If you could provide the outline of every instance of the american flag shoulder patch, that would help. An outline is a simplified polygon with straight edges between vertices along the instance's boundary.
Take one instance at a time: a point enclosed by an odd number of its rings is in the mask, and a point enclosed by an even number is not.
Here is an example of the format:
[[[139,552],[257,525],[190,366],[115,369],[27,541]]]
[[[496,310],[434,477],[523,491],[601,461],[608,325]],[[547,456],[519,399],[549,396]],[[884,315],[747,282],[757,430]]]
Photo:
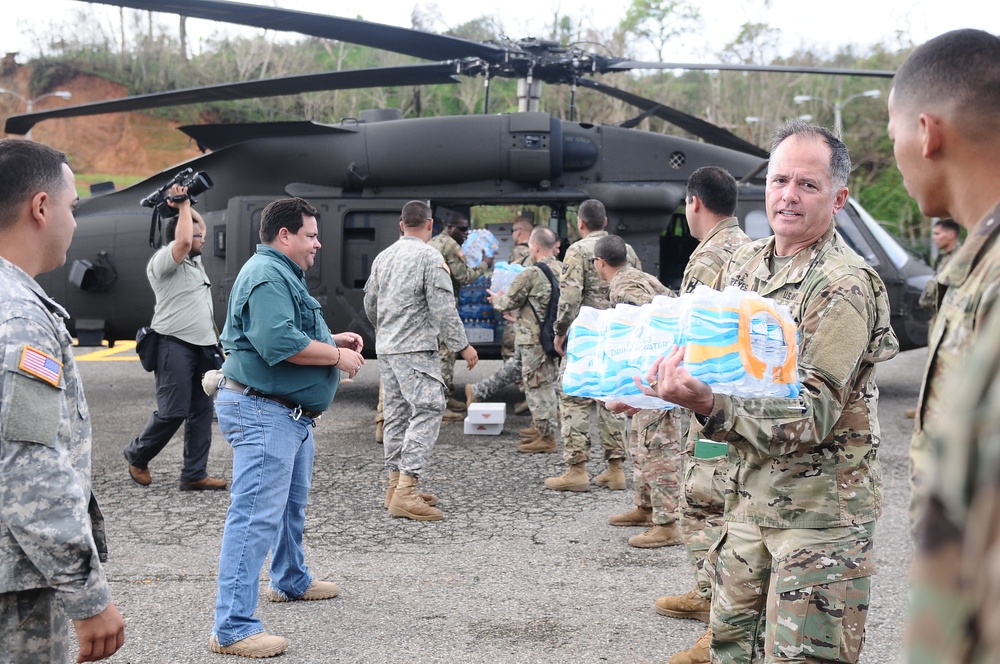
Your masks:
[[[62,370],[62,363],[45,353],[26,344],[22,353],[19,365],[21,370],[58,388]]]

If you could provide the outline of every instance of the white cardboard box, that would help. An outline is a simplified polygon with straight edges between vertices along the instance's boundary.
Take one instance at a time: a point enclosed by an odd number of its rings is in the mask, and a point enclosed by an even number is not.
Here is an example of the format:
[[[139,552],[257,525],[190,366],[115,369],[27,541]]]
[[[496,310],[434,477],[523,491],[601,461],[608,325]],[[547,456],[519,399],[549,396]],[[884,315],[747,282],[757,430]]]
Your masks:
[[[489,343],[493,342],[495,333],[493,329],[466,326],[465,330],[469,344],[484,343]]]
[[[503,424],[505,420],[506,408],[506,404],[502,402],[477,402],[469,405],[468,409],[467,420],[473,423],[492,424]]]
[[[503,428],[503,423],[483,423],[471,422],[468,415],[464,421],[464,433],[468,435],[497,435],[501,433]]]

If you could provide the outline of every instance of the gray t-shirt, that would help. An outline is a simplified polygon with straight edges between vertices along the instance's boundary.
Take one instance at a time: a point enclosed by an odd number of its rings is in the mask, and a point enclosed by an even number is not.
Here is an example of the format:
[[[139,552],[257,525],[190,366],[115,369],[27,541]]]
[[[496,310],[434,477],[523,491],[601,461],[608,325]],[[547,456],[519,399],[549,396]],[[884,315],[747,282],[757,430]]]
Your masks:
[[[147,277],[156,297],[156,302],[151,327],[160,334],[172,336],[194,345],[211,346],[217,343],[213,304],[211,296],[211,283],[202,265],[200,256],[193,259],[187,255],[179,265],[173,261],[172,242],[158,249],[147,265]]]

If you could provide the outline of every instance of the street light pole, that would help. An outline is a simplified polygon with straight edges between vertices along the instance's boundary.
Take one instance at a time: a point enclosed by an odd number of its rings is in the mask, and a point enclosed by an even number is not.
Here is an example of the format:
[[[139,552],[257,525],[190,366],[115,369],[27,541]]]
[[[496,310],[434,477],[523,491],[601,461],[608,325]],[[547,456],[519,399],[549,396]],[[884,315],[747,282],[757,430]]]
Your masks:
[[[25,103],[27,115],[33,112],[35,103],[43,99],[54,96],[63,99],[69,99],[73,96],[69,91],[61,90],[47,93],[32,99],[26,98],[14,91],[4,88],[0,88],[0,94],[9,94],[17,98],[21,101]],[[26,134],[26,139],[31,140],[31,128]]]
[[[842,111],[844,106],[852,100],[863,97],[874,98],[880,97],[882,91],[875,89],[852,95],[841,101],[831,102],[823,98],[807,95],[798,95],[794,96],[793,101],[797,104],[801,104],[807,101],[818,101],[823,103],[830,107],[834,113],[834,132],[837,138],[842,138]]]

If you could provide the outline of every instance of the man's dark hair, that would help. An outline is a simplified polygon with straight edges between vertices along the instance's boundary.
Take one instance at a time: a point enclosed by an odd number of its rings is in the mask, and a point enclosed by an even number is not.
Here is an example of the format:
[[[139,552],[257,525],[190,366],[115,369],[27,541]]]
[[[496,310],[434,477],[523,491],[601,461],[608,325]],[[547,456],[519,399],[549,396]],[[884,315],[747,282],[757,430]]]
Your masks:
[[[939,227],[945,230],[951,231],[958,235],[960,232],[960,226],[957,222],[950,218],[943,218],[938,220],[934,224],[935,227]]]
[[[738,198],[738,191],[736,179],[725,169],[713,166],[706,166],[698,169],[688,178],[686,189],[686,199],[696,196],[708,210],[715,214],[728,217],[735,215]]]
[[[599,231],[604,228],[607,217],[605,206],[601,201],[594,199],[588,199],[581,203],[578,208],[577,215],[584,225],[590,231]]]
[[[43,191],[53,196],[62,194],[66,188],[62,166],[68,162],[65,154],[48,146],[25,139],[5,138],[0,141],[0,231],[8,230],[16,223],[22,205],[36,194]]]
[[[259,234],[261,242],[265,244],[271,244],[276,239],[281,228],[287,228],[290,233],[297,234],[304,224],[304,217],[309,216],[319,218],[318,210],[306,201],[296,197],[276,200],[265,207],[261,215],[260,230]]]
[[[774,129],[771,136],[770,151],[772,155],[782,142],[793,136],[822,140],[829,147],[831,154],[829,172],[833,189],[838,190],[846,186],[851,168],[851,162],[848,150],[845,144],[830,131],[823,127],[798,120],[790,120]]]
[[[533,228],[529,238],[528,244],[538,246],[547,251],[553,251],[559,239],[555,232],[548,228],[543,226]]]
[[[401,212],[401,220],[404,226],[410,228],[414,228],[422,226],[426,224],[427,220],[431,218],[431,208],[425,201],[417,200],[412,200],[405,204]]]
[[[179,216],[174,216],[167,221],[164,227],[163,232],[164,244],[168,244],[174,240],[176,236],[176,228],[179,220]],[[203,226],[193,217],[192,222],[194,228],[199,229]]]
[[[622,267],[627,261],[627,254],[626,243],[621,237],[614,235],[607,235],[599,239],[595,245],[594,250],[595,257],[602,259],[612,267]]]
[[[892,102],[894,106],[922,113],[925,105],[946,105],[956,111],[955,124],[971,136],[994,140],[1000,128],[997,110],[1000,106],[1000,38],[982,30],[960,29],[940,35],[915,48],[898,69],[893,79],[892,90]]]

